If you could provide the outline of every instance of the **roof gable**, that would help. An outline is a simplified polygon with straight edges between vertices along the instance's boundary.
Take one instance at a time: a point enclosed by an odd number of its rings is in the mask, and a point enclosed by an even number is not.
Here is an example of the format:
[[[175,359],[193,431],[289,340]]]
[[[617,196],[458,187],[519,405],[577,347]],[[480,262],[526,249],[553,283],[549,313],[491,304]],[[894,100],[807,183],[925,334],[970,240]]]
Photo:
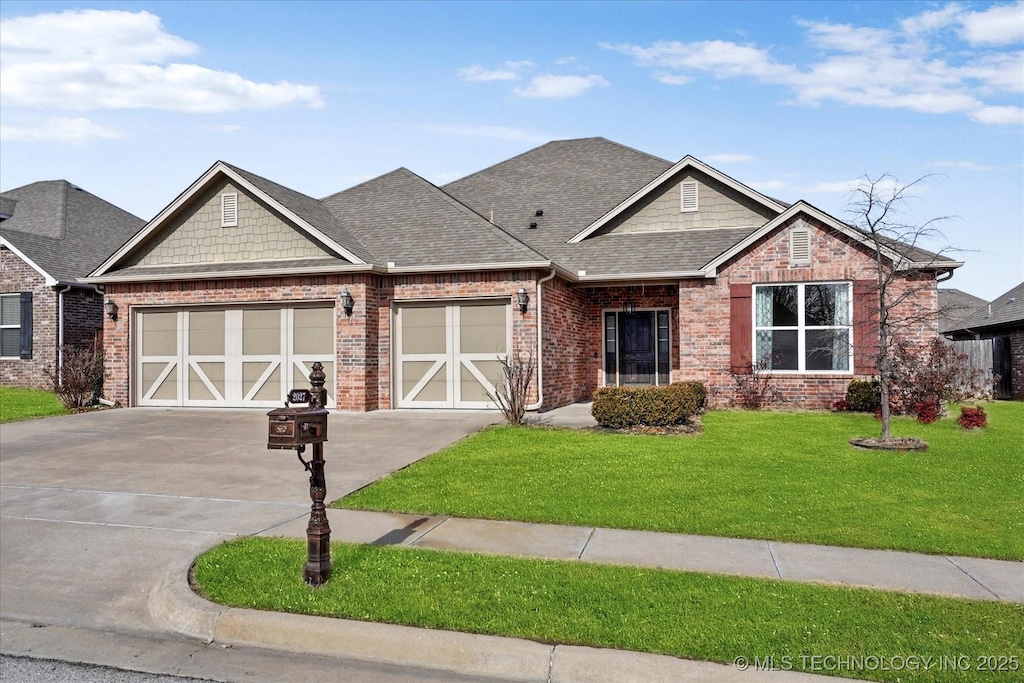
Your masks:
[[[762,194],[688,155],[619,203],[569,239],[568,243],[579,243],[654,194],[659,194],[666,184],[672,184],[692,169],[712,179],[721,185],[748,199],[754,204],[762,207],[771,215],[776,215],[785,210],[786,206]],[[741,227],[731,225],[723,227]]]
[[[105,261],[92,273],[93,277],[103,276],[117,267],[130,265],[148,241],[159,235],[185,209],[200,198],[210,187],[226,178],[281,215],[308,238],[321,245],[332,255],[356,265],[364,265],[373,259],[369,251],[350,234],[314,199],[256,175],[218,161],[154,218],[139,233]],[[342,242],[353,249],[346,248]]]
[[[136,233],[144,224],[143,220],[64,180],[37,182],[3,193],[5,211],[10,211],[10,217],[0,223],[0,233],[5,241],[52,281],[73,282],[86,276],[116,249]]]

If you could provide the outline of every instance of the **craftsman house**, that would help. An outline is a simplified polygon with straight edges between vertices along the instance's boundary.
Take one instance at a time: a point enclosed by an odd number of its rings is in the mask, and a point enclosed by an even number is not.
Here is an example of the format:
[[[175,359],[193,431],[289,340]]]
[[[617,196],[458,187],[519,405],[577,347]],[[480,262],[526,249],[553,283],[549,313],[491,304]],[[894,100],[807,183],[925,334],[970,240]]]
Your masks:
[[[705,381],[720,399],[733,390],[735,377],[757,363],[777,376],[778,385],[796,406],[823,407],[842,394],[851,378],[872,375],[874,251],[864,235],[804,201],[790,204],[768,197],[690,156],[673,163],[598,137],[552,142],[439,188],[404,168],[318,200],[221,161],[216,163],[92,273],[90,282],[104,285],[118,318],[106,320],[107,397],[132,406],[278,406],[288,388],[302,386],[313,362],[322,361],[328,374],[329,405],[349,410],[400,408],[486,408],[504,358],[535,358],[539,364],[530,409],[548,409],[588,398],[605,385],[655,385],[690,379]],[[918,251],[902,256],[887,248],[883,255],[909,268],[907,312],[926,314],[912,332],[920,341],[935,335],[936,282],[961,264]]]
[[[91,349],[98,344],[103,327],[102,294],[95,285],[81,281],[114,251],[143,227],[144,221],[64,180],[32,183],[0,194],[0,371],[0,385],[50,388],[45,369],[53,370],[61,364],[60,346]]]

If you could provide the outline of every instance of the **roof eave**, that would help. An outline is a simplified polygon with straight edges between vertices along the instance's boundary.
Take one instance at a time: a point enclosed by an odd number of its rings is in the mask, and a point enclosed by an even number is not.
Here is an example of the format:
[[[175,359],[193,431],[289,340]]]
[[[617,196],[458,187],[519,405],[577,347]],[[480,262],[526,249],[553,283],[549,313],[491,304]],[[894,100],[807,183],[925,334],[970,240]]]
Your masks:
[[[714,276],[701,269],[697,271],[672,271],[599,274],[591,275],[582,270],[573,275],[572,280],[580,284],[595,285],[602,283],[614,285],[630,281],[635,282],[672,281],[683,279],[703,279]]]
[[[44,278],[46,286],[54,286],[58,284],[59,280],[51,275],[26,255],[5,237],[0,236],[0,245],[8,248],[16,255]]]
[[[120,275],[115,274],[92,276],[83,279],[82,282],[94,284],[171,281],[274,277],[281,276],[345,273],[369,273],[384,274],[386,269],[370,264],[346,264],[340,265],[313,267],[273,268],[262,270],[242,270],[207,272],[184,271],[179,273],[147,274],[142,272]]]

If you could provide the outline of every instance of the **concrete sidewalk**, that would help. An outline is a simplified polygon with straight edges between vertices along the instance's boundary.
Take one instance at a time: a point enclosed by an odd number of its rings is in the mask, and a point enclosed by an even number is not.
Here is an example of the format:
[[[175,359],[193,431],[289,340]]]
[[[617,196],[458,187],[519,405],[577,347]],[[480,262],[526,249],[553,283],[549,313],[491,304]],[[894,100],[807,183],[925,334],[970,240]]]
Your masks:
[[[332,540],[383,545],[397,545],[625,565],[808,582],[819,582],[896,591],[918,592],[972,599],[1024,603],[1024,563],[1020,562],[780,542],[667,533],[403,514],[331,509],[328,514],[332,530]],[[265,531],[261,535],[305,538],[306,516]]]

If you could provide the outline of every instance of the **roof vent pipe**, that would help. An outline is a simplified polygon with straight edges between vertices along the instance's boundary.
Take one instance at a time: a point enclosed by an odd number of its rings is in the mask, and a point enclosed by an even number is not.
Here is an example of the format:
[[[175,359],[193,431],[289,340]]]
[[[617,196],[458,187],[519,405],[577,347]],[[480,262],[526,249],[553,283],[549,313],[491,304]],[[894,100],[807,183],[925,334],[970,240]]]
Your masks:
[[[535,222],[530,222],[529,225],[529,229],[536,229],[538,224]]]
[[[535,217],[542,217],[544,213],[542,209],[537,209],[535,212]]]

